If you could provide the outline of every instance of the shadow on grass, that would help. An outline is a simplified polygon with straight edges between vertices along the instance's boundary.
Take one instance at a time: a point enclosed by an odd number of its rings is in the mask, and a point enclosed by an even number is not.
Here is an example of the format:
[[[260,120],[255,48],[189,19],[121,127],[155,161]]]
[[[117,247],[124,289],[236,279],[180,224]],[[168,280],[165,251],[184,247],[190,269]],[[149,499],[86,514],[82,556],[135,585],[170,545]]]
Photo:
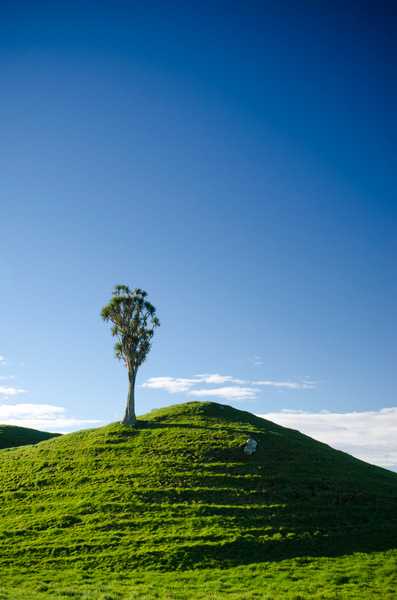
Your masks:
[[[301,476],[293,462],[289,464],[283,452],[281,436],[274,436],[274,447],[262,448],[258,455],[248,460],[231,449],[216,452],[202,468],[185,476],[178,489],[164,488],[137,491],[140,500],[148,504],[167,505],[177,512],[177,506],[195,507],[195,516],[223,523],[226,532],[225,539],[218,542],[188,544],[186,539],[174,544],[165,555],[158,551],[141,556],[144,563],[158,564],[160,568],[191,568],[196,565],[221,567],[267,561],[279,561],[301,556],[333,557],[360,552],[384,551],[397,548],[397,487],[380,468],[377,475],[372,467],[302,436],[308,454],[306,468]],[[140,420],[137,429],[197,429],[221,431],[223,426],[177,423],[158,420]],[[238,428],[224,426],[229,433],[248,434],[246,426],[265,425],[249,419]],[[211,473],[211,458],[224,463],[224,473],[219,473],[215,467]],[[266,435],[273,427],[268,422],[268,428],[261,426],[256,435]],[[318,448],[319,463],[313,462],[312,448]],[[231,542],[227,538],[227,522],[231,522],[230,537],[236,536]],[[352,478],[348,470],[352,464],[356,470]],[[287,444],[300,433],[292,432]],[[375,474],[381,482],[369,479]],[[272,467],[267,470],[266,459]],[[327,462],[328,453],[334,453]]]
[[[346,534],[333,538],[324,537],[316,540],[302,540],[298,542],[280,541],[273,541],[261,542],[254,539],[243,538],[220,544],[198,544],[192,547],[183,546],[172,550],[166,555],[155,553],[146,556],[144,560],[152,564],[156,563],[160,569],[171,569],[177,567],[181,569],[189,569],[200,563],[200,568],[227,568],[240,565],[268,562],[277,562],[289,559],[303,557],[334,557],[352,554],[357,552],[365,553],[395,549],[397,545],[395,532],[384,532],[383,537],[368,539],[365,534],[359,535]]]
[[[165,420],[139,420],[135,428],[115,427],[93,444],[91,463],[77,461],[75,466],[79,477],[75,490],[79,499],[85,499],[90,509],[74,520],[73,507],[55,521],[43,520],[27,511],[27,518],[17,530],[21,532],[21,545],[17,546],[14,535],[12,548],[16,556],[23,556],[27,546],[23,537],[27,533],[40,543],[30,544],[29,561],[36,551],[38,558],[50,561],[79,561],[94,565],[105,559],[112,565],[128,569],[139,567],[163,570],[234,566],[306,556],[333,557],[359,552],[383,551],[397,548],[397,488],[395,476],[374,468],[296,433],[283,430],[283,435],[266,435],[273,430],[273,423],[248,418],[242,421],[234,419],[231,425],[169,422]],[[21,499],[16,494],[36,494],[38,489],[54,489],[59,470],[54,468],[46,478],[38,468],[21,493],[21,480],[15,482],[15,508]],[[246,458],[235,440],[223,432],[247,435],[257,424],[258,450],[254,456]],[[203,445],[201,434],[187,435],[188,430],[221,433]],[[144,434],[156,430],[169,430],[170,435]],[[114,446],[106,456],[106,446],[120,443],[120,454]],[[184,430],[179,443],[174,443],[178,430]],[[39,540],[46,530],[46,547]]]

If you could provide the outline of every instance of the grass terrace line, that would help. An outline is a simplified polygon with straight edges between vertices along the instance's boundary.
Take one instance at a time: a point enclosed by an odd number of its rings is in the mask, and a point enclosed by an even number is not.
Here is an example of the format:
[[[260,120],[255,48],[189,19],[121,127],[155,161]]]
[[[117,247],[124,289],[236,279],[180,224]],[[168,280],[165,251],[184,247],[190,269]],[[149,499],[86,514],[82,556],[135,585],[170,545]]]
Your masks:
[[[395,578],[397,526],[397,474],[365,463],[306,436],[243,411],[215,403],[193,402],[156,410],[139,419],[135,429],[117,423],[50,439],[33,446],[0,451],[0,569],[2,576],[0,599],[13,598],[58,598],[62,593],[80,598],[141,598],[202,598],[205,589],[215,598],[224,597],[221,585],[245,572],[250,581],[241,597],[235,582],[232,597],[257,598],[279,580],[279,590],[268,598],[293,597],[294,590],[317,597],[311,587],[317,576],[319,590],[327,569],[335,568],[344,578],[347,592],[355,586],[349,572],[368,567],[367,588],[360,591],[362,598],[371,588],[371,576],[375,582],[381,563],[390,569],[384,576],[383,597],[388,597],[391,576]],[[300,572],[296,585],[289,582],[284,594],[279,579],[284,565],[290,574]],[[258,442],[256,453],[247,457],[242,450],[250,435]],[[182,575],[193,570],[188,583],[203,581],[187,597]],[[151,588],[161,581],[156,593]],[[313,575],[314,564],[320,571]]]

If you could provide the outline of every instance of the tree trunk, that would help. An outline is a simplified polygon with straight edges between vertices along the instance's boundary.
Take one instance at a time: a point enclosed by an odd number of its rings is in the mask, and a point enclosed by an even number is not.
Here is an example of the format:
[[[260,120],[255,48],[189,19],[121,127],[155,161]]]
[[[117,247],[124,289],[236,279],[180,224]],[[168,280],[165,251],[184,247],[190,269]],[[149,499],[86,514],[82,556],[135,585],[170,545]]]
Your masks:
[[[135,406],[135,384],[136,372],[129,371],[128,375],[129,381],[128,394],[127,399],[127,403],[124,417],[122,423],[133,427],[136,423]]]

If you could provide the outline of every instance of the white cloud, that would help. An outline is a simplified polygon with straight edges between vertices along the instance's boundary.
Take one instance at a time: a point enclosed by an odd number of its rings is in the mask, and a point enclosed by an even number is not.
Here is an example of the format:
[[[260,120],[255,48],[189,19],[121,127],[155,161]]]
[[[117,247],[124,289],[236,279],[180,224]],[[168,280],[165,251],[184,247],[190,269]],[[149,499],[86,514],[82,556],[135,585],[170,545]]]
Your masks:
[[[64,432],[87,426],[102,423],[98,420],[88,419],[82,419],[66,416],[66,411],[64,407],[47,404],[24,404],[0,404],[0,423],[51,431]]]
[[[163,390],[171,394],[182,393],[184,392],[191,396],[200,397],[204,397],[221,398],[229,400],[247,400],[256,398],[257,390],[251,387],[242,387],[241,384],[249,384],[250,382],[227,375],[216,374],[199,374],[191,378],[159,377],[152,377],[141,385],[145,388]],[[228,383],[233,385],[221,387],[196,388],[196,386],[205,384],[208,385],[221,384]]]
[[[3,364],[5,364],[5,357],[2,355],[0,355],[0,365]]]
[[[15,396],[21,394],[26,393],[25,389],[7,386],[0,386],[0,397],[7,398],[11,396]]]
[[[51,418],[55,415],[63,414],[65,411],[64,407],[46,404],[40,404],[23,403],[19,404],[6,404],[0,405],[0,419],[4,420],[10,418],[24,418],[28,416],[33,418],[38,416],[47,418]]]
[[[237,390],[240,389],[240,393],[231,391],[233,387],[219,388],[220,392],[214,393],[217,388],[199,389],[194,391],[195,386],[200,385],[232,384],[238,386],[262,386],[288,390],[315,389],[316,383],[306,378],[301,381],[251,380],[243,380],[230,375],[215,374],[198,374],[191,378],[179,378],[166,376],[158,377],[152,377],[142,384],[143,388],[164,390],[171,394],[187,392],[191,395],[200,396],[210,395],[234,399],[251,399],[255,397],[258,390],[253,391],[252,387],[243,388],[251,392],[243,394],[240,388],[233,388]],[[227,395],[223,396],[223,389],[228,389]]]
[[[170,393],[176,393],[185,392],[191,389],[191,387],[198,381],[195,379],[182,378],[164,377],[152,377],[142,384],[142,387],[146,388],[155,389],[162,389]]]
[[[241,384],[246,382],[228,375],[212,374],[200,374],[190,378],[178,378],[165,376],[161,377],[152,377],[142,384],[142,388],[161,389],[173,394],[174,393],[188,392],[193,386],[200,384],[215,384],[230,383]]]
[[[268,413],[259,415],[278,424],[298,430],[318,440],[351,454],[356,457],[371,463],[394,469],[397,464],[397,407],[379,409],[379,411],[363,411],[340,413],[323,411],[319,412],[312,412],[285,410],[278,412]]]
[[[247,387],[235,386],[233,387],[229,387],[211,388],[191,390],[189,393],[189,395],[197,397],[206,397],[210,398],[214,397],[219,398],[230,400],[251,400],[256,397],[257,391],[255,388]]]
[[[197,383],[216,384],[229,383],[240,384],[244,384],[249,382],[239,379],[232,377],[234,376],[215,374],[200,374],[195,377]]]
[[[262,386],[266,386],[281,389],[295,389],[293,390],[302,389],[313,389],[316,387],[316,383],[312,381],[308,380],[300,381],[286,381],[264,380],[257,380],[252,382],[253,384]]]

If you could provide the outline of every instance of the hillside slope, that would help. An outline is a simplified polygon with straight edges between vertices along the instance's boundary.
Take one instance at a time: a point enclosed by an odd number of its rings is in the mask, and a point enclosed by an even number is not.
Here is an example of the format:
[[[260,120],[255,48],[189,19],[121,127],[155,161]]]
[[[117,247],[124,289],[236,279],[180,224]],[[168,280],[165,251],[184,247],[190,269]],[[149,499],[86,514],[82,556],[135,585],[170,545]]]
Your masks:
[[[396,547],[397,531],[397,475],[362,462],[300,434],[249,414],[223,405],[196,402],[154,411],[141,420],[136,431],[119,424],[57,437],[36,446],[0,451],[0,538],[7,542],[0,545],[0,570],[21,565],[26,569],[79,567],[90,570],[175,569],[198,567],[222,567],[308,555],[336,555],[356,551],[383,550]],[[249,434],[258,441],[257,453],[247,458],[242,449]]]
[[[59,434],[40,431],[38,430],[17,426],[0,424],[0,449],[34,444],[60,435]]]

